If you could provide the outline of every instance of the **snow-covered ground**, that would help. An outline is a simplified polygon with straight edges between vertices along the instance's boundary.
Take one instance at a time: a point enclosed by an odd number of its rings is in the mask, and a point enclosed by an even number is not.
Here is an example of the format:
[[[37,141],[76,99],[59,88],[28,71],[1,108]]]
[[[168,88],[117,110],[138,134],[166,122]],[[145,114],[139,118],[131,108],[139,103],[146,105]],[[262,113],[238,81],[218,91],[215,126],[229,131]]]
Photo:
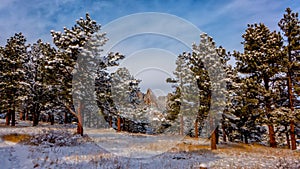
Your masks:
[[[200,141],[195,139],[190,138],[182,140],[178,145],[172,148],[172,139],[168,138],[126,133],[117,133],[112,130],[107,130],[90,137],[84,137],[72,136],[76,129],[69,126],[62,126],[58,125],[52,126],[45,124],[35,127],[0,127],[0,169],[43,168],[62,168],[75,169],[79,168],[104,169],[109,168],[113,169],[118,168],[144,168],[148,169],[159,168],[173,169],[198,168],[200,164],[204,164],[210,168],[279,168],[287,164],[287,168],[300,168],[300,152],[283,149],[275,149],[254,145],[249,145],[233,143],[223,144],[219,145],[219,150],[209,151],[208,142],[201,141],[202,145],[199,145]],[[36,140],[32,140],[34,144],[42,136],[43,140],[47,140],[48,137],[53,137],[61,139],[64,137],[71,137],[60,142],[67,146],[62,146],[46,141],[38,146],[34,145],[17,144],[1,139],[2,136],[14,133],[35,135]],[[126,147],[126,145],[135,145],[136,143],[137,147]],[[136,157],[145,157],[143,158],[128,158],[130,155]],[[145,140],[150,140],[152,142],[148,144]],[[78,139],[75,144],[72,139]],[[25,123],[18,125],[29,126]],[[98,139],[93,141],[93,137]],[[153,144],[156,139],[158,142]],[[0,124],[4,121],[0,120]],[[125,156],[117,156],[116,154]],[[128,154],[121,154],[127,152]]]

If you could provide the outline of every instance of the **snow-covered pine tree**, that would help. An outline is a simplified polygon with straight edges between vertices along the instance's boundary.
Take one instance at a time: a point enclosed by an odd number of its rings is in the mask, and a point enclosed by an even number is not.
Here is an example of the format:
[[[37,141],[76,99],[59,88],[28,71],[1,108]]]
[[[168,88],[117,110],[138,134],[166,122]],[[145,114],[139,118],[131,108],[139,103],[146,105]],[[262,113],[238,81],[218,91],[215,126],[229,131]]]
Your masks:
[[[58,100],[65,105],[68,110],[75,116],[78,118],[78,124],[77,133],[83,135],[83,130],[81,113],[81,109],[83,108],[81,103],[78,103],[77,110],[77,114],[73,105],[72,96],[72,77],[73,79],[72,73],[75,67],[78,56],[92,35],[100,30],[100,26],[95,21],[90,18],[89,14],[86,14],[86,19],[81,18],[77,21],[75,25],[70,29],[64,27],[64,33],[52,31],[51,32],[53,39],[53,43],[57,46],[58,50],[56,57],[49,61],[56,67],[55,74],[55,79],[59,85],[56,91],[57,91]],[[104,44],[106,39],[102,35],[104,42]]]
[[[111,75],[112,94],[113,100],[119,115],[125,118],[128,118],[134,120],[134,121],[141,120],[137,115],[137,107],[140,102],[139,97],[138,99],[137,93],[140,92],[139,84],[141,81],[136,79],[132,76],[127,68],[123,67],[124,68],[120,68],[115,72]]]
[[[274,133],[274,128],[273,123],[270,118],[272,109],[274,102],[274,93],[272,93],[272,83],[274,80],[275,76],[279,71],[279,66],[282,58],[282,54],[280,50],[282,43],[282,38],[279,33],[275,32],[271,32],[264,24],[261,23],[259,24],[248,25],[245,34],[242,35],[245,41],[241,43],[244,45],[244,53],[236,52],[234,54],[235,58],[237,61],[237,65],[238,71],[252,81],[256,81],[260,85],[261,85],[263,90],[260,96],[258,97],[263,104],[263,108],[264,112],[267,122],[269,130],[270,144],[271,147],[276,147],[276,143]]]
[[[49,43],[44,43],[40,40],[32,45],[30,50],[28,53],[27,61],[23,66],[25,70],[25,74],[26,76],[25,81],[21,84],[23,84],[23,90],[27,93],[27,97],[24,100],[24,107],[22,111],[29,113],[28,110],[32,114],[33,120],[33,126],[38,125],[41,111],[47,111],[45,110],[50,109],[54,107],[49,105],[55,105],[55,95],[52,91],[54,87],[51,83],[51,81],[48,81],[48,76],[52,76],[52,67],[48,65],[48,61],[47,59],[55,57],[56,53],[55,49],[51,47]],[[51,124],[55,123],[54,122],[54,118],[52,113],[47,114],[51,120]]]
[[[180,55],[177,57],[176,64],[177,65],[175,70],[173,73],[175,77],[173,78],[167,78],[165,82],[174,84],[171,86],[176,90],[172,93],[169,93],[167,99],[167,110],[166,119],[172,121],[176,120],[180,111],[180,102],[181,90],[179,86],[179,84],[183,84],[183,80],[182,79],[186,74],[185,75],[184,71],[189,69],[186,62],[187,62],[186,58],[183,56],[185,53],[182,55]]]
[[[200,99],[200,107],[198,116],[198,120],[203,120],[200,121],[205,129],[206,134],[202,132],[201,134],[208,136],[211,136],[211,148],[216,150],[217,134],[217,128],[226,103],[226,79],[223,61],[225,64],[225,57],[224,53],[217,53],[224,50],[222,49],[217,50],[215,43],[211,37],[206,34],[200,34],[200,45],[193,44],[193,53],[190,58],[191,68],[195,75],[196,76]]]
[[[113,100],[111,96],[111,77],[109,73],[106,69],[100,68],[98,68],[97,71],[95,81],[95,88],[97,100],[97,104],[100,110],[100,114],[104,117],[109,124],[109,125],[111,128],[113,124],[112,123],[113,118],[112,117],[115,113],[116,115],[116,110],[114,105]]]
[[[236,96],[236,92],[239,91],[240,85],[241,87],[240,79],[237,74],[237,73],[236,69],[232,68],[232,67],[228,62],[230,59],[231,54],[228,52],[227,54],[225,49],[221,46],[217,49],[217,53],[219,57],[221,65],[223,66],[223,68],[225,75],[221,80],[222,82],[226,84],[226,89],[225,87],[223,92],[227,97],[223,107],[225,107],[222,115],[222,119],[221,121],[222,127],[223,141],[226,142],[227,135],[231,134],[230,129],[234,128],[237,118],[234,114],[235,109],[233,105]]]
[[[226,87],[228,91],[228,96],[225,108],[222,117],[222,127],[223,141],[226,142],[227,135],[229,137],[229,141],[233,141],[233,137],[232,134],[234,130],[237,130],[236,123],[241,119],[234,115],[237,107],[238,108],[237,104],[239,99],[242,99],[242,96],[238,96],[241,86],[241,80],[236,69],[231,67],[229,64],[226,72],[228,80],[227,81],[227,85]]]
[[[290,108],[292,113],[294,113],[295,106],[294,101],[298,100],[300,91],[299,85],[300,84],[296,82],[299,81],[300,59],[300,22],[298,18],[298,13],[295,13],[289,8],[286,9],[286,14],[284,14],[283,18],[280,20],[278,24],[280,28],[284,35],[286,42],[283,47],[284,57],[284,61],[285,61],[283,66],[284,70],[282,70],[286,73],[288,93],[289,107]],[[290,120],[290,132],[291,136],[292,150],[296,150],[295,128],[294,119],[292,114],[292,118]]]
[[[107,40],[105,33],[95,32],[89,39],[89,40],[81,51],[80,56],[77,60],[76,68],[73,74],[73,97],[77,102],[79,101],[85,108],[81,111],[82,120],[82,124],[88,127],[99,128],[106,126],[105,115],[103,110],[108,110],[104,107],[107,102],[101,103],[96,99],[109,99],[107,92],[111,90],[107,87],[111,87],[110,82],[110,77],[107,71],[107,67],[118,66],[118,61],[124,58],[124,56],[118,53],[113,53],[111,52],[106,55],[102,55],[103,50],[102,48],[105,44]],[[105,97],[102,97],[103,93]],[[100,113],[98,109],[98,108],[100,108]],[[102,95],[100,98],[99,95]],[[102,83],[105,82],[106,84]]]
[[[6,110],[6,125],[9,125],[11,120],[11,125],[14,126],[15,124],[15,113],[24,97],[26,96],[26,93],[22,92],[22,87],[21,82],[23,82],[25,78],[25,73],[23,67],[23,65],[28,54],[27,51],[28,45],[26,45],[26,39],[22,33],[16,33],[14,36],[7,40],[7,44],[5,46],[1,51],[2,55],[1,64],[2,69],[0,77],[1,77],[1,96],[3,100],[2,107],[4,112]]]
[[[209,37],[205,34],[204,33],[201,37],[199,46],[194,46],[193,49],[195,50],[189,58],[189,63],[190,67],[196,78],[199,91],[198,98],[199,96],[199,109],[196,121],[196,123],[200,123],[199,128],[200,132],[206,132],[210,133],[210,131],[206,131],[202,130],[205,124],[204,125],[204,120],[208,117],[209,109],[210,111],[211,99],[211,80],[207,71],[206,66],[212,66],[210,65],[205,65],[204,61],[205,57],[210,57],[208,56],[214,49],[209,48],[212,46],[205,46],[210,43],[209,41],[213,42],[212,41],[212,39],[207,39],[211,37]]]
[[[174,75],[174,79],[170,78],[166,79],[168,83],[173,83],[174,92],[168,95],[167,106],[167,112],[166,119],[170,120],[172,125],[172,130],[179,130],[181,135],[182,134],[194,135],[196,132],[192,132],[194,128],[192,127],[197,116],[199,105],[198,90],[194,73],[191,71],[188,60],[191,54],[184,52],[177,57],[176,63],[177,67],[173,73]],[[179,115],[180,119],[177,119]]]

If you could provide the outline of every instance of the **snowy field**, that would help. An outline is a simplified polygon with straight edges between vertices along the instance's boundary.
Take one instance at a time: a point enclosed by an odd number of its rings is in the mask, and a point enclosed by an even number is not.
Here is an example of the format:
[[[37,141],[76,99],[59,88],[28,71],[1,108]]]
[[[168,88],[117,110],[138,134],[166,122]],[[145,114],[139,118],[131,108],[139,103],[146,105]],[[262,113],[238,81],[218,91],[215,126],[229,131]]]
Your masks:
[[[199,168],[199,165],[204,164],[210,168],[300,168],[300,154],[299,150],[295,151],[284,149],[273,149],[257,145],[248,145],[235,143],[219,144],[218,149],[210,152],[208,142],[201,140],[190,138],[186,138],[178,143],[175,147],[169,146],[175,144],[170,137],[155,136],[151,136],[140,134],[118,133],[113,130],[106,130],[100,133],[98,132],[90,131],[91,137],[86,136],[82,138],[74,134],[75,130],[74,126],[68,125],[57,125],[51,126],[47,124],[42,124],[37,127],[30,127],[30,123],[24,122],[20,123],[18,127],[3,127],[4,120],[0,120],[0,169],[10,169],[49,168],[53,169],[60,168],[76,169],[78,168],[101,169],[119,169],[123,168],[127,169],[144,168],[142,169],[168,168],[172,169]],[[23,134],[34,135],[30,142],[21,143],[17,143],[6,140],[4,136],[12,134]],[[57,139],[52,142],[51,139]],[[130,156],[136,158],[127,158]]]

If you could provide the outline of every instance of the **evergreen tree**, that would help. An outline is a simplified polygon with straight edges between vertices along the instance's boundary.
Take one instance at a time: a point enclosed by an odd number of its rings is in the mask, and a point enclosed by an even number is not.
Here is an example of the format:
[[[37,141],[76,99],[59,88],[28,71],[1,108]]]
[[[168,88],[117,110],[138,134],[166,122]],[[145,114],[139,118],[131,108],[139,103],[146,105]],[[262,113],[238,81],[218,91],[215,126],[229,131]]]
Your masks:
[[[48,57],[55,57],[56,53],[56,50],[50,46],[50,44],[43,43],[40,39],[37,42],[31,46],[26,63],[24,63],[24,67],[26,72],[26,77],[24,83],[24,89],[27,94],[25,101],[25,109],[29,109],[33,117],[33,126],[38,125],[39,120],[41,111],[44,110],[45,112],[47,105],[50,109],[54,107],[49,107],[55,100],[55,96],[51,90],[54,86],[49,83],[52,81],[47,81],[47,76],[51,71],[52,67],[48,65]],[[53,114],[48,114],[49,118],[52,124],[54,123],[54,119]],[[27,112],[29,110],[24,110]]]
[[[173,104],[177,111],[169,113],[169,117],[176,118],[179,108],[183,116],[192,117],[195,125],[195,136],[198,137],[200,127],[203,136],[212,136],[212,149],[216,149],[217,135],[217,131],[216,131],[218,120],[221,116],[223,108],[221,107],[225,107],[225,98],[226,80],[224,74],[224,68],[228,59],[225,54],[225,50],[221,48],[217,49],[213,40],[213,39],[206,34],[202,34],[200,37],[200,45],[193,44],[193,53],[184,53],[179,56],[176,63],[177,67],[174,73],[176,79],[167,79],[167,82],[177,83],[175,96],[181,95],[179,98],[175,97],[174,101],[180,101],[177,103]],[[192,125],[188,122],[188,118],[183,121],[190,127]],[[196,107],[196,110],[189,109],[186,107]],[[194,104],[190,104],[191,100]],[[198,127],[198,122],[201,125]],[[192,112],[197,112],[195,113],[189,114]]]
[[[138,99],[137,93],[140,92],[139,86],[138,86],[141,81],[136,79],[131,75],[130,74],[128,69],[126,68],[119,68],[116,72],[111,75],[112,77],[111,83],[112,87],[112,94],[113,100],[117,110],[118,110],[118,114],[124,117],[129,118],[133,120],[141,120],[136,117],[138,105],[140,102],[139,97]]]
[[[289,108],[290,108],[292,113],[294,113],[294,109],[295,105],[294,103],[297,98],[296,93],[298,93],[299,89],[299,83],[297,83],[297,75],[299,74],[300,66],[300,54],[299,56],[300,50],[300,22],[298,18],[298,13],[293,13],[291,9],[287,7],[286,12],[283,17],[278,24],[283,33],[286,38],[286,42],[284,47],[283,48],[285,61],[283,67],[286,74],[288,91]],[[294,118],[290,118],[290,123],[292,150],[296,150],[296,146]],[[295,94],[294,92],[295,90],[296,92]]]
[[[262,103],[262,107],[268,122],[270,142],[270,147],[276,147],[276,143],[275,139],[273,122],[270,118],[275,96],[276,96],[272,89],[272,82],[276,79],[275,76],[279,71],[280,63],[282,59],[282,54],[280,50],[282,43],[282,38],[279,33],[275,32],[271,32],[264,24],[260,23],[261,24],[248,25],[248,27],[245,34],[243,34],[244,42],[243,41],[244,49],[244,53],[235,52],[234,55],[237,62],[237,66],[239,73],[243,74],[247,77],[252,81],[260,85],[258,88],[262,91],[260,96],[258,97]]]
[[[2,49],[1,65],[2,69],[0,77],[1,77],[1,96],[3,100],[2,105],[3,111],[6,111],[6,125],[9,125],[11,120],[11,125],[14,126],[15,124],[15,113],[17,108],[18,110],[21,100],[25,98],[25,93],[21,91],[22,87],[22,83],[24,80],[25,75],[23,65],[28,54],[27,51],[28,45],[26,45],[26,39],[21,32],[14,35],[14,36],[7,40],[7,44]]]
[[[180,123],[180,134],[186,134],[193,135],[197,130],[194,132],[192,132],[193,128],[192,127],[195,122],[194,122],[198,112],[199,106],[198,90],[194,73],[190,70],[189,60],[190,54],[185,52],[183,54],[179,55],[176,61],[177,66],[174,72],[174,79],[168,78],[167,81],[169,83],[174,83],[173,88],[175,89],[174,93],[169,94],[167,102],[167,114],[166,119],[176,122],[172,122],[173,128],[179,128],[178,124],[175,123]],[[179,115],[180,119],[177,119]]]
[[[59,86],[56,91],[58,98],[57,100],[64,104],[71,113],[78,118],[78,124],[77,133],[83,135],[83,130],[81,112],[83,107],[80,101],[77,106],[77,114],[73,105],[72,96],[72,71],[74,70],[75,66],[78,56],[92,35],[100,30],[100,26],[95,21],[90,18],[89,14],[86,14],[86,19],[80,18],[76,23],[71,29],[64,28],[64,33],[52,31],[51,32],[53,39],[54,44],[58,47],[58,51],[56,55],[56,58],[52,58],[49,62],[53,64],[55,68],[55,74],[53,80]],[[101,42],[105,43],[106,39],[103,35],[101,40]]]
[[[216,150],[216,145],[218,138],[218,129],[219,121],[223,112],[225,106],[226,100],[226,79],[224,67],[225,67],[226,59],[225,50],[221,48],[216,48],[215,43],[211,37],[206,34],[202,34],[200,37],[200,45],[193,44],[193,53],[190,59],[191,66],[191,70],[195,73],[197,81],[199,92],[199,99],[200,105],[198,117],[197,119],[202,121],[202,126],[206,128],[202,130],[201,134],[205,134],[203,131],[206,131],[206,136],[211,136],[211,148]]]

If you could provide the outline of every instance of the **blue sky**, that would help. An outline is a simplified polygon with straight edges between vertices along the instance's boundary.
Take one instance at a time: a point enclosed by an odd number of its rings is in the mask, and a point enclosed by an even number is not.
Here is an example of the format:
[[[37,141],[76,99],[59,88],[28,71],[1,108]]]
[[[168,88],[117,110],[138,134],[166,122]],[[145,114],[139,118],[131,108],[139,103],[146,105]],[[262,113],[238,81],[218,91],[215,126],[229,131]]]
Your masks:
[[[86,12],[90,13],[91,17],[99,23],[104,26],[121,17],[132,14],[146,12],[157,12],[170,14],[181,18],[194,25],[199,29],[207,33],[214,38],[217,45],[221,45],[229,51],[237,50],[241,51],[242,47],[241,43],[242,39],[241,36],[244,32],[248,23],[256,23],[263,22],[272,30],[278,30],[277,24],[284,13],[285,8],[289,7],[296,12],[300,12],[300,0],[205,0],[181,0],[177,1],[173,0],[107,0],[43,0],[1,0],[0,5],[0,45],[4,46],[8,38],[14,35],[14,33],[21,32],[26,36],[29,43],[35,42],[40,38],[46,42],[52,42],[50,30],[62,31],[64,27],[72,27],[77,19],[84,17]],[[163,47],[159,46],[152,36],[147,36],[147,41],[153,41],[154,46],[147,42],[147,47],[140,47],[146,44],[136,43],[145,40],[137,38],[127,42],[132,45],[140,45],[138,49],[130,50],[133,52],[120,51],[128,55],[132,55],[136,56],[137,53],[145,53],[140,49],[153,48],[164,48],[161,50],[155,50],[155,52],[160,52],[164,55],[168,54],[174,56],[178,55],[184,48],[173,51],[167,47]],[[168,72],[175,67],[169,66],[167,70],[162,72]],[[138,27],[144,25],[135,25],[133,29]],[[125,42],[121,47],[128,46]],[[139,72],[133,72],[133,74],[139,74]],[[170,50],[171,52],[163,51]],[[168,44],[174,44],[174,42]]]
[[[205,0],[192,1],[190,0],[173,1],[151,0],[86,0],[47,0],[43,1],[37,0],[1,0],[0,7],[0,45],[4,45],[7,39],[15,33],[20,31],[24,33],[29,42],[33,42],[40,38],[46,41],[51,41],[50,30],[61,30],[64,26],[69,27],[73,26],[76,20],[81,17],[84,17],[86,12],[89,12],[92,18],[102,25],[104,25],[120,17],[141,12],[159,12],[172,14],[187,20],[195,25],[200,29],[212,36],[218,44],[223,46],[230,50],[236,49],[242,50],[240,43],[242,34],[246,27],[247,23],[262,22],[272,29],[277,29],[277,23],[282,16],[286,7],[291,7],[295,12],[300,12],[300,2],[297,0]]]

